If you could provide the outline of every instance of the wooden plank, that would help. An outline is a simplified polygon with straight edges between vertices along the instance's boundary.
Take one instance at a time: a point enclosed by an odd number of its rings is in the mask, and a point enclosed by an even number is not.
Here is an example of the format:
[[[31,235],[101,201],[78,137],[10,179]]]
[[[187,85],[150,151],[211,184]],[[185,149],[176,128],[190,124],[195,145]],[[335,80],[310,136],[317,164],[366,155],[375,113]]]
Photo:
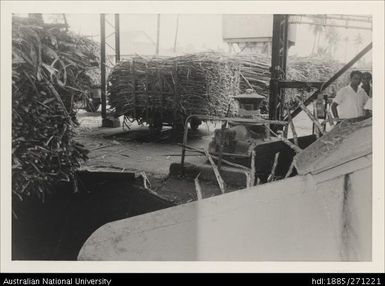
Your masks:
[[[290,127],[292,131],[294,143],[295,145],[299,146],[298,143],[298,138],[295,128],[290,112],[290,109],[288,112],[288,120]]]
[[[285,178],[287,178],[292,174],[294,167],[295,163],[294,158],[285,176]]]
[[[209,161],[212,167],[217,180],[219,186],[222,193],[223,195],[225,192],[225,185],[223,180],[218,169],[209,153],[206,151],[205,150],[205,154]]]
[[[201,200],[203,199],[201,187],[199,181],[200,172],[194,180],[195,186],[195,187],[197,195],[197,200]]]
[[[270,129],[271,128],[265,127],[268,128],[270,132],[274,135],[280,140],[282,141],[290,147],[296,152],[298,153],[302,151],[302,149],[288,140],[287,138],[283,137],[279,137],[275,132]]]
[[[301,100],[297,97],[297,101],[299,102],[299,106],[308,116],[312,121],[317,128],[320,134],[324,134],[323,129],[321,125],[311,112],[312,111],[309,111]]]
[[[248,171],[250,171],[250,169],[249,168],[242,165],[237,164],[226,160],[224,159],[222,159],[222,163],[226,164],[233,167]],[[184,145],[185,149],[186,148],[205,155],[205,150],[193,147],[188,145]],[[211,156],[213,158],[217,160],[218,160],[218,157],[209,153]],[[184,144],[177,144],[179,145],[183,145]]]
[[[255,182],[255,160],[256,152],[253,150],[251,153],[251,162],[250,171],[250,175],[251,179],[250,177],[251,183],[250,181],[251,186],[254,186]]]

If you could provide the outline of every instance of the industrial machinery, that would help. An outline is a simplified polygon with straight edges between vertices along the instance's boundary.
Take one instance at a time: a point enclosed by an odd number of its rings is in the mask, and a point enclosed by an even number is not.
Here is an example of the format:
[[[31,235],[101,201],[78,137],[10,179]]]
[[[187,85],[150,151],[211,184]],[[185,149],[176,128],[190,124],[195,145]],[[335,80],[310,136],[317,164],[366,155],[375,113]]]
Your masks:
[[[251,150],[250,146],[256,145],[260,141],[264,141],[268,139],[266,127],[266,123],[270,123],[260,114],[260,106],[265,97],[261,96],[249,89],[248,89],[245,94],[238,95],[233,97],[238,102],[238,118],[228,121],[228,126],[214,131],[214,136],[209,145],[209,152],[213,153],[217,153],[221,150],[225,153],[250,155]],[[249,119],[252,121],[248,122],[240,119]]]

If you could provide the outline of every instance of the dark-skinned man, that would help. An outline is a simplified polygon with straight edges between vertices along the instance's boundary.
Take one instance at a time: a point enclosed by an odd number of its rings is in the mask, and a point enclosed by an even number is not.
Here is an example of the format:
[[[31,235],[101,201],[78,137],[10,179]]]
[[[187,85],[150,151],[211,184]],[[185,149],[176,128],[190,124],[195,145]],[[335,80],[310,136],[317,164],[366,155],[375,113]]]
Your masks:
[[[372,97],[372,88],[371,83],[372,85],[372,76],[370,72],[364,72],[362,75],[362,82],[361,86],[365,91],[370,98]]]
[[[361,86],[365,91],[369,97],[364,107],[366,114],[367,118],[368,117],[372,116],[372,77],[371,73],[367,72],[364,72],[362,75],[362,84]]]
[[[369,98],[364,89],[360,87],[360,85],[362,78],[362,73],[359,71],[353,71],[350,75],[350,84],[342,88],[338,91],[336,96],[333,100],[331,107],[331,110],[334,117],[338,119],[347,119],[360,117],[365,116],[366,112],[365,113],[364,107],[366,103]]]

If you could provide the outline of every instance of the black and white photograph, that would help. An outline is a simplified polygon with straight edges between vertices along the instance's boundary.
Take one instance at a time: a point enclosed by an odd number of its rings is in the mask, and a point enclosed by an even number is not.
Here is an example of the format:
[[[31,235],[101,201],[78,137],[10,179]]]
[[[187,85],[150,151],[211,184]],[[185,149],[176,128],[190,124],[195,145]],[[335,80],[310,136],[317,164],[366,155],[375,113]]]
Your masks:
[[[63,269],[57,263],[70,263],[69,271],[79,271],[84,263],[99,262],[97,271],[108,272],[100,263],[119,262],[123,272],[128,271],[124,263],[141,262],[145,272],[147,262],[209,262],[220,267],[221,262],[283,263],[285,271],[301,271],[305,269],[290,263],[318,263],[329,271],[347,270],[377,272],[384,268],[384,201],[383,197],[384,117],[384,72],[383,1],[326,1],[329,5],[314,1],[285,2],[273,1],[269,4],[257,1],[169,1],[81,1],[71,7],[63,1],[2,1],[2,25],[1,128],[2,268],[16,273],[18,263],[23,266],[45,263],[46,267],[33,267],[34,271],[44,272],[48,269]],[[247,271],[257,272],[263,269],[248,264]]]

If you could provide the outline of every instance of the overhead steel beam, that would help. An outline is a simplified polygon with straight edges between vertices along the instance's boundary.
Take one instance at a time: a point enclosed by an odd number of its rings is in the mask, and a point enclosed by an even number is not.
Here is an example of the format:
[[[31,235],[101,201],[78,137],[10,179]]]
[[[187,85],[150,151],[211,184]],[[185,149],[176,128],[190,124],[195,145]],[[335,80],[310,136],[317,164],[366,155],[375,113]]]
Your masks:
[[[313,18],[330,20],[349,21],[355,22],[359,22],[372,23],[372,17],[370,16],[349,15],[337,15],[339,14],[334,15],[330,15],[328,14],[324,15],[314,14],[316,15],[308,14],[302,14],[304,15],[298,14],[294,14],[296,15],[289,15],[292,16],[299,16],[309,18]]]
[[[372,43],[368,45],[358,54],[335,74],[323,85],[322,85],[320,89],[315,92],[308,98],[304,101],[304,105],[306,106],[308,105],[317,98],[319,94],[329,86],[344,73],[351,67],[359,60],[368,52],[372,49]],[[291,114],[292,118],[299,114],[302,110],[299,106]],[[286,116],[283,120],[287,120],[288,116]]]
[[[295,81],[280,81],[279,84],[279,88],[315,88],[320,89],[325,82],[313,82]]]
[[[304,24],[317,26],[332,27],[336,27],[349,29],[364,30],[372,30],[372,28],[370,27],[347,25],[331,24],[317,23],[305,21],[301,21],[294,20],[296,21],[290,21],[290,24]]]

